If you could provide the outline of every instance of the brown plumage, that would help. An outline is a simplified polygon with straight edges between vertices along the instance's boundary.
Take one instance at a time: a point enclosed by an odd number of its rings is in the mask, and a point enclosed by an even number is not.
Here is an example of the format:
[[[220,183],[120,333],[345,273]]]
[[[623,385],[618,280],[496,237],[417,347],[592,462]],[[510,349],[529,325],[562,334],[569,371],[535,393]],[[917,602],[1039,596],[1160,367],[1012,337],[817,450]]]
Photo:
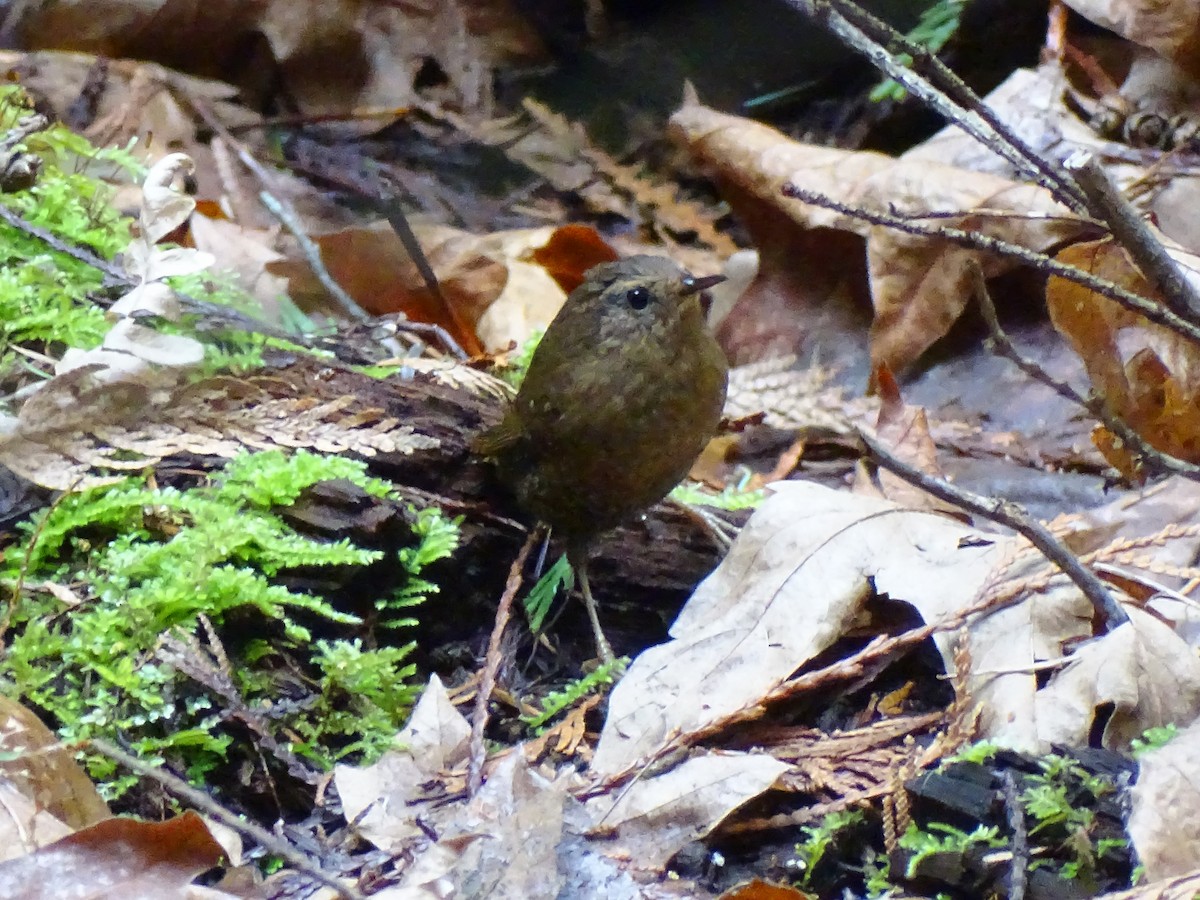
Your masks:
[[[602,657],[612,657],[599,626],[587,580],[586,563],[591,539],[658,502],[681,480],[718,426],[726,394],[727,361],[705,324],[700,292],[723,279],[719,276],[694,279],[667,258],[638,256],[589,269],[582,284],[570,295],[539,344],[518,394],[500,424],[476,438],[478,452],[495,458],[501,479],[511,488],[523,509],[547,524],[565,540],[572,565],[576,568]]]

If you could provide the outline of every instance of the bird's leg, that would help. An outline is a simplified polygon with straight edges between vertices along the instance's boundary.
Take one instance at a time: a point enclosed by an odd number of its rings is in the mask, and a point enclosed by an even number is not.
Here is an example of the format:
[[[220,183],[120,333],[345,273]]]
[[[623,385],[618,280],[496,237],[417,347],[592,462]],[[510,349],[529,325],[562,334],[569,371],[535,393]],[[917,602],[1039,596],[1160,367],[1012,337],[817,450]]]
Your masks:
[[[614,661],[614,655],[601,627],[595,602],[590,589],[587,571],[588,559],[585,553],[575,566],[587,612],[594,634],[597,649],[602,663],[608,664]]]

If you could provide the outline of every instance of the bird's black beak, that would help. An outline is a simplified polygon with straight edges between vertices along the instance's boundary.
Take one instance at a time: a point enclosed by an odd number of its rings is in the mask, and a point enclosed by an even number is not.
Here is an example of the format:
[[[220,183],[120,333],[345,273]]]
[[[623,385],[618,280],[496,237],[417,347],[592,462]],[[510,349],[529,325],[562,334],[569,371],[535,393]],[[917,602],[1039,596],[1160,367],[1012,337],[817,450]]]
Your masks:
[[[682,289],[684,294],[692,294],[701,292],[716,285],[725,281],[727,276],[718,274],[697,278],[690,275],[685,275],[682,281]]]

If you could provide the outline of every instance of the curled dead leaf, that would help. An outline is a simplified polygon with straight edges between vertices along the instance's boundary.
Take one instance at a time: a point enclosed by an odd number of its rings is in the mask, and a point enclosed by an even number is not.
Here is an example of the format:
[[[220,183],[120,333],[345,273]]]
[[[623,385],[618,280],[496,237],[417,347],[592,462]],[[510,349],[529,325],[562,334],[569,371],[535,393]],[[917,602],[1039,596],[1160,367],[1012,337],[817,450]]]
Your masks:
[[[1047,284],[1047,302],[1052,323],[1082,359],[1094,389],[1112,411],[1156,449],[1190,462],[1200,462],[1200,348],[1184,337],[1076,283],[1054,276]],[[1113,282],[1143,296],[1154,298],[1156,294],[1119,245],[1108,239],[1071,246],[1058,254],[1057,260]],[[1133,450],[1099,425],[1092,438],[1107,460],[1130,478],[1141,475]],[[1194,278],[1198,268],[1196,257],[1168,246],[1169,250]]]
[[[975,231],[1040,252],[1075,236],[1085,226],[1039,186],[925,161],[896,160],[878,153],[846,151],[800,143],[763,124],[686,102],[671,118],[672,133],[716,178],[723,194],[752,233],[766,263],[783,264],[770,250],[773,245],[795,239],[781,230],[790,227],[802,233],[824,228],[853,233],[865,239],[864,261],[875,312],[871,333],[871,359],[899,372],[919,358],[958,319],[970,297],[969,263],[977,262],[989,278],[1013,268],[1012,261],[962,247],[943,239],[911,235],[872,225],[856,217],[783,197],[783,187],[791,184],[864,210],[923,218],[944,226]],[[796,259],[792,255],[786,265],[821,270],[825,259]]]
[[[173,153],[164,157],[152,166],[144,182],[141,218],[142,232],[146,241],[152,245],[184,223],[195,208],[195,200],[174,187],[176,180],[195,171],[195,164],[186,154]]]

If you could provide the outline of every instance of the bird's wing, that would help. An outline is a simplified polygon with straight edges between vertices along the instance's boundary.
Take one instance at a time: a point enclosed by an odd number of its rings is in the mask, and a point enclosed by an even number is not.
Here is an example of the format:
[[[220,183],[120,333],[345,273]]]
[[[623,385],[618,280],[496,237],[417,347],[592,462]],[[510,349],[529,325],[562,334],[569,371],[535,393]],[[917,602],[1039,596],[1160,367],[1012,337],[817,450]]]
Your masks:
[[[473,451],[482,456],[489,457],[497,456],[520,440],[523,433],[518,419],[514,411],[509,409],[498,424],[474,436],[471,440],[471,447]]]

